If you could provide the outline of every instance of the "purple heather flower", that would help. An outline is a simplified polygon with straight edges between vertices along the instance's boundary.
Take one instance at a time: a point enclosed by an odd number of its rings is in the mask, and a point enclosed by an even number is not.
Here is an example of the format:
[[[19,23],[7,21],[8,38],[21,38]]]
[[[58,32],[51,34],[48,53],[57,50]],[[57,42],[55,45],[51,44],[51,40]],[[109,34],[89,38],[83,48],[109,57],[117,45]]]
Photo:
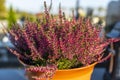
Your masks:
[[[35,67],[31,68],[28,68],[29,71],[43,71],[44,68],[44,66],[46,71],[48,68],[51,73],[50,69],[46,66],[49,65],[55,65],[61,69],[65,69],[60,66],[67,68],[67,69],[70,68],[79,67],[89,65],[95,62],[100,62],[105,60],[111,56],[109,54],[107,57],[103,58],[105,47],[109,44],[113,42],[119,41],[120,39],[109,39],[105,41],[102,41],[102,40],[99,36],[100,29],[96,29],[94,25],[92,25],[89,19],[86,19],[80,18],[76,21],[74,18],[74,17],[69,20],[65,19],[62,14],[61,8],[60,7],[58,18],[51,17],[46,5],[45,3],[45,13],[43,18],[38,22],[26,21],[23,26],[18,25],[14,25],[9,31],[8,29],[9,37],[11,41],[15,47],[15,50],[10,49],[13,54],[14,54],[24,63]],[[49,71],[48,73],[45,74],[49,74]]]

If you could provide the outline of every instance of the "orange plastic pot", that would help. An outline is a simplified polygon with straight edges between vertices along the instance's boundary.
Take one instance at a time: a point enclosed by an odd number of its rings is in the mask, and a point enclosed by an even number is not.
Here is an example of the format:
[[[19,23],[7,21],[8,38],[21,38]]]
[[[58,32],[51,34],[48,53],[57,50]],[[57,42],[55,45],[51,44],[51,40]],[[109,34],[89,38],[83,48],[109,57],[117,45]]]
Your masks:
[[[90,80],[91,79],[91,75],[94,69],[94,66],[98,63],[93,63],[95,64],[92,64],[88,66],[80,68],[71,69],[65,70],[57,70],[55,74],[56,75],[54,75],[52,80]],[[40,73],[29,73],[27,72],[28,75],[27,75],[29,79],[30,80],[34,80],[31,78],[33,75],[36,76],[34,75],[38,76],[42,74]],[[41,79],[44,80],[46,79]]]
[[[90,80],[92,72],[93,72],[94,68],[94,66],[97,64],[95,63],[93,64],[92,64],[88,66],[80,68],[71,69],[65,70],[58,70],[55,75],[54,74],[53,80]]]

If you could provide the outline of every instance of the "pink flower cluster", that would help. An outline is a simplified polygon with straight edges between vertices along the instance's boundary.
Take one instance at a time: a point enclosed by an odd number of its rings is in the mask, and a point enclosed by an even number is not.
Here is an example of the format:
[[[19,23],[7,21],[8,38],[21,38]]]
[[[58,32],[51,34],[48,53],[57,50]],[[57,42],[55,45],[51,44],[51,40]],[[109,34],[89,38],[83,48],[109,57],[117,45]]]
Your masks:
[[[11,29],[9,30],[7,30],[9,34],[8,36],[15,47],[15,50],[10,49],[22,62],[28,65],[41,66],[45,66],[49,64],[53,64],[57,66],[58,69],[62,69],[71,68],[79,67],[89,65],[92,63],[99,61],[103,59],[103,52],[105,49],[105,48],[109,43],[114,42],[114,38],[113,40],[109,40],[103,41],[102,40],[99,36],[100,29],[96,29],[95,26],[92,25],[89,19],[86,19],[80,18],[77,20],[76,20],[73,18],[69,19],[71,20],[66,19],[60,8],[58,18],[53,18],[55,17],[51,16],[47,9],[47,7],[45,4],[45,14],[42,19],[39,19],[34,22],[29,21],[25,21],[24,25],[22,26],[21,26],[17,24],[13,25]]]
[[[39,67],[33,66],[29,66],[31,67],[26,68],[27,75],[32,78],[36,80],[39,80],[47,78],[52,78],[55,73],[56,69],[56,68],[57,67],[53,66]],[[33,74],[34,74],[34,75],[33,76]]]

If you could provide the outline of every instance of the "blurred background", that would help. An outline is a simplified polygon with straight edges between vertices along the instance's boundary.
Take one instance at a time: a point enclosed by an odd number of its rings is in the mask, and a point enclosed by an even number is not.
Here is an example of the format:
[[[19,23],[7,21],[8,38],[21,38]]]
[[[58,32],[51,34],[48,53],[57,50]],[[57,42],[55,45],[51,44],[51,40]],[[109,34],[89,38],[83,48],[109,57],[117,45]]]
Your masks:
[[[44,12],[44,1],[46,1],[48,6],[50,6],[51,2],[51,0],[0,0],[0,80],[26,80],[23,73],[24,73],[24,70],[22,65],[20,64],[15,56],[7,50],[6,46],[13,48],[14,48],[5,34],[3,33],[2,28],[5,27],[9,28],[11,27],[10,25],[17,22],[17,23],[22,24],[23,24],[24,21],[26,17],[27,17],[32,20],[37,19],[35,18],[41,17]],[[106,38],[110,38],[114,37],[115,38],[120,37],[120,0],[52,0],[52,7],[50,13],[54,14],[54,16],[57,16],[58,13],[59,3],[61,3],[61,7],[63,12],[65,12],[67,19],[70,19],[71,15],[72,17],[72,12],[74,9],[74,12],[76,20],[80,17],[89,18],[94,25],[99,25],[101,26],[97,26],[102,28],[101,34],[99,35],[106,37]],[[100,64],[97,65],[94,72],[92,77],[91,80],[120,80],[120,76],[119,71],[120,73],[119,61],[119,47],[118,43],[117,43],[114,44],[116,52],[117,55],[115,55],[113,60],[114,60],[112,65],[113,67],[111,73],[109,70],[109,66],[111,63],[110,59],[108,62],[107,62]],[[106,54],[108,53],[106,50]]]

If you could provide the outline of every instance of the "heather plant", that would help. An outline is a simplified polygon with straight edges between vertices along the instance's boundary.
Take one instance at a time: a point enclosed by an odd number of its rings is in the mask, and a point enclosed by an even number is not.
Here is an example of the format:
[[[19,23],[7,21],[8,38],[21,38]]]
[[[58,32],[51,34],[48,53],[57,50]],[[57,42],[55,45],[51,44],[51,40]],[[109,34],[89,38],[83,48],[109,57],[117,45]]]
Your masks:
[[[16,55],[21,62],[27,65],[34,66],[26,70],[39,72],[40,71],[45,72],[47,69],[47,75],[49,78],[48,74],[51,73],[52,73],[52,68],[54,68],[54,70],[59,69],[68,69],[86,66],[96,62],[98,62],[106,60],[111,55],[110,53],[107,57],[103,58],[104,53],[102,52],[104,51],[106,46],[112,42],[117,41],[119,40],[117,39],[111,39],[102,41],[102,40],[99,36],[100,29],[96,29],[94,25],[92,25],[89,19],[86,19],[80,18],[77,20],[74,19],[74,14],[70,21],[65,18],[65,14],[62,14],[62,12],[60,8],[59,11],[59,18],[54,18],[48,11],[46,4],[45,5],[45,13],[41,19],[37,19],[36,21],[30,21],[26,20],[23,26],[22,26],[18,24],[14,24],[11,28],[12,29],[7,30],[9,34],[8,36],[12,43],[15,47],[15,49],[10,49],[11,52]]]

